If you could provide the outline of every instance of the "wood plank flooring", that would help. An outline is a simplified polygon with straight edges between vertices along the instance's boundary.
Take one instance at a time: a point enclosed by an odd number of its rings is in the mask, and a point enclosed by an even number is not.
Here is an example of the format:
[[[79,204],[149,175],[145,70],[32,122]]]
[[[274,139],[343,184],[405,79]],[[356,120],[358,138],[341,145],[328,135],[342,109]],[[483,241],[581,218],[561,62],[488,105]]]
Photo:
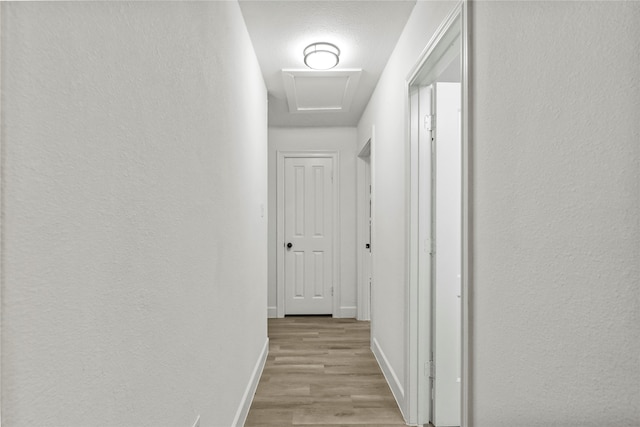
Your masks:
[[[287,317],[283,319],[269,319],[270,352],[244,427],[304,426],[309,427],[338,426],[405,426],[404,421],[388,386],[370,349],[370,322],[360,322],[353,319],[335,319],[328,317]]]

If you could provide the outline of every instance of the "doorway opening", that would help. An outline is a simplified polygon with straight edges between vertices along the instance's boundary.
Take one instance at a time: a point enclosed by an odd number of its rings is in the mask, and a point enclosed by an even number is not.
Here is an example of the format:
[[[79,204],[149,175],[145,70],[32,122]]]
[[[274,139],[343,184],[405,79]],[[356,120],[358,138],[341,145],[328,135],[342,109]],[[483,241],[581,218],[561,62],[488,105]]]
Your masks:
[[[361,321],[369,321],[371,317],[371,304],[373,272],[373,245],[372,241],[373,229],[373,209],[372,168],[372,138],[369,138],[358,155],[357,175],[358,185],[358,209],[357,264],[357,319]]]
[[[410,401],[410,414],[418,425],[432,425],[436,427],[457,427],[466,425],[468,385],[467,343],[468,231],[468,202],[467,83],[466,2],[461,2],[443,22],[421,56],[408,79],[410,154],[410,232],[409,344],[410,388],[413,392]]]

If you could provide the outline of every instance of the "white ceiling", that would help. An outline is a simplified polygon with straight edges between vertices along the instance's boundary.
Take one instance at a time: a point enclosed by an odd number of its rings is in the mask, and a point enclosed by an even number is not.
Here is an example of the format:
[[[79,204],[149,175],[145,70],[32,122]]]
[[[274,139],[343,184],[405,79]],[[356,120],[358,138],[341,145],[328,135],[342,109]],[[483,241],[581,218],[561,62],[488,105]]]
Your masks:
[[[361,0],[355,1],[333,0],[240,0],[240,5],[263,75],[269,95],[269,125],[290,127],[305,126],[356,126],[379,78],[415,4],[415,0]],[[290,112],[284,83],[291,79],[281,70],[310,70],[304,65],[302,52],[310,43],[323,41],[335,44],[341,49],[340,64],[332,70],[361,70],[355,91],[352,95],[348,94],[341,109],[309,109]],[[320,85],[311,84],[311,80],[298,78],[297,96],[307,104],[314,104],[314,98],[322,105],[328,92],[345,92],[344,78],[332,78],[330,69]],[[339,86],[333,87],[326,86],[334,81]]]

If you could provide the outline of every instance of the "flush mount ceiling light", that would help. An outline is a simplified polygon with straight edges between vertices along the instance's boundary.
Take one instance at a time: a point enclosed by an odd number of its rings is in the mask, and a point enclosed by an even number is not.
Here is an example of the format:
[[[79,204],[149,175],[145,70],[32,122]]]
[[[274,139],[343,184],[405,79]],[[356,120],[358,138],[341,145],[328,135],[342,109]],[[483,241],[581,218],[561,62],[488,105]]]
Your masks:
[[[323,42],[314,43],[306,47],[303,52],[304,54],[304,61],[305,65],[312,69],[319,70],[327,70],[336,66],[339,62],[340,51],[338,47],[332,44]]]

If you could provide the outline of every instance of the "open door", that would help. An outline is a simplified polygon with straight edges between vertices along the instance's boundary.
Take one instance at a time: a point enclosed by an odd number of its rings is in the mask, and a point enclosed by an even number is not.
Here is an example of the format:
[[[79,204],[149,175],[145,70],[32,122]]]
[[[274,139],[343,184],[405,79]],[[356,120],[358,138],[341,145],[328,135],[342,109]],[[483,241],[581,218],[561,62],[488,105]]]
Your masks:
[[[428,360],[428,381],[423,381],[420,390],[424,400],[419,414],[422,421],[427,420],[437,427],[451,427],[460,426],[461,382],[461,178],[460,99],[460,82],[437,82],[426,86],[421,86],[415,94],[416,100],[412,103],[419,112],[421,126],[418,130],[418,224],[418,282],[423,296],[421,317],[428,335],[418,350],[421,358]]]

